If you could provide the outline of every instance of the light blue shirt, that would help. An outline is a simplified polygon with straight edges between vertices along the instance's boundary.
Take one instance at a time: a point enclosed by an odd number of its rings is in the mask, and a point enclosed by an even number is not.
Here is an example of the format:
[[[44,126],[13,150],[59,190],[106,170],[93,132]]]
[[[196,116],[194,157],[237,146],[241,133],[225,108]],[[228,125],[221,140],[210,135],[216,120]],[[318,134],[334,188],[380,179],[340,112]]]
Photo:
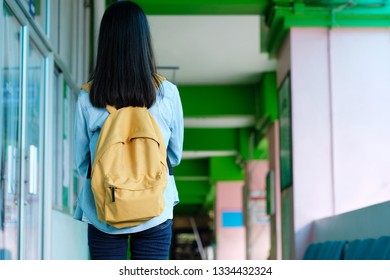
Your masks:
[[[75,160],[78,172],[83,179],[83,184],[77,199],[77,204],[74,216],[75,219],[90,223],[98,229],[104,232],[114,234],[133,233],[145,230],[160,224],[167,220],[173,218],[173,208],[179,201],[178,194],[174,178],[174,176],[168,176],[168,182],[164,193],[165,203],[165,207],[162,214],[138,226],[130,227],[119,229],[97,219],[95,204],[90,182],[87,178],[87,174],[90,161],[93,162],[97,143],[101,128],[106,119],[109,114],[105,108],[98,108],[93,106],[90,101],[88,92],[81,90],[78,97],[75,116],[75,131],[74,144]],[[168,156],[173,167],[177,166],[181,161],[183,146],[184,126],[182,105],[177,87],[165,79],[157,91],[156,103],[148,110],[152,115],[158,124],[163,135],[167,148]]]

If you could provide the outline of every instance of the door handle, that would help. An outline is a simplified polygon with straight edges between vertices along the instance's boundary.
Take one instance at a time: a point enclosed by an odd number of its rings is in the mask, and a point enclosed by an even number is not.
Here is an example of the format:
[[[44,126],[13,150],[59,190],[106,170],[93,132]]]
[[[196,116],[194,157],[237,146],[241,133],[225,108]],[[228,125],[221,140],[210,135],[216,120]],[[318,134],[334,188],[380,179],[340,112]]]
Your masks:
[[[7,164],[8,164],[6,180],[6,189],[8,194],[15,194],[15,183],[16,177],[15,179],[16,163],[16,155],[17,149],[11,145],[7,145]]]
[[[30,144],[29,149],[29,194],[34,195],[38,194],[38,167],[37,169],[38,163],[38,150],[36,146]]]

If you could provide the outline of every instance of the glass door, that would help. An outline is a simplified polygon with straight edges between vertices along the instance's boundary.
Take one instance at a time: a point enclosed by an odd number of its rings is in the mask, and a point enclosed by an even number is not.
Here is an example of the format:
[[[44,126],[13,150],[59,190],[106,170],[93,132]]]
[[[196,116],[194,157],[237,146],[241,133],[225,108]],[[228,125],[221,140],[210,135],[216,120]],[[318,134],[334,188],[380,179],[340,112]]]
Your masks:
[[[43,167],[44,117],[45,67],[47,58],[41,53],[42,48],[38,48],[39,40],[33,41],[29,34],[29,27],[20,23],[19,19],[23,19],[23,14],[18,11],[15,3],[9,6],[3,1],[1,6],[0,47],[0,168],[1,175],[0,194],[0,259],[42,259],[43,211]]]
[[[23,116],[25,121],[23,123],[22,141],[24,165],[22,166],[24,179],[23,181],[22,196],[21,237],[21,258],[26,259],[41,259],[42,255],[42,244],[43,192],[43,120],[44,109],[43,101],[45,86],[44,82],[45,74],[45,58],[39,50],[37,46],[30,37],[27,52],[27,68],[25,97],[23,104]]]
[[[21,112],[20,108],[21,100],[21,42],[22,26],[7,6],[3,4],[2,14],[3,20],[2,44],[3,44],[2,52],[1,87],[0,107],[1,133],[1,160],[0,164],[1,176],[0,209],[0,259],[18,259],[19,257],[20,193],[20,153],[21,149],[20,136],[20,128],[21,124],[20,120]]]

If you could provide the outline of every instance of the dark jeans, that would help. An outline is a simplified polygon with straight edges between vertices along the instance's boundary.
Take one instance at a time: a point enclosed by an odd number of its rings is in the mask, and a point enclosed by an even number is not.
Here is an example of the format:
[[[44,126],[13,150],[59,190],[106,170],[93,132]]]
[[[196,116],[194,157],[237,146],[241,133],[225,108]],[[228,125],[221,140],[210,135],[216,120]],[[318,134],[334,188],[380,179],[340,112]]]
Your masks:
[[[126,260],[128,251],[129,239],[130,236],[130,251],[131,259],[136,260],[168,260],[172,235],[172,220],[170,219],[161,224],[144,231],[131,234],[108,234],[100,231],[90,224],[88,226],[88,242],[91,258],[93,260]]]

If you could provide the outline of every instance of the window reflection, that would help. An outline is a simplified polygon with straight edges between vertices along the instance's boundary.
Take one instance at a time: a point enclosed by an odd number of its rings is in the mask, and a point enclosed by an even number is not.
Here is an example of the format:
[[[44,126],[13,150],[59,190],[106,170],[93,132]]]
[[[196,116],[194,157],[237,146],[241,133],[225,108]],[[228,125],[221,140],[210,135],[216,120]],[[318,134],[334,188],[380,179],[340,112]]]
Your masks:
[[[27,98],[26,115],[27,119],[26,131],[25,149],[27,158],[26,167],[27,183],[25,191],[25,205],[24,209],[25,221],[25,230],[28,237],[25,240],[25,250],[24,255],[26,259],[39,259],[41,255],[42,217],[42,200],[43,190],[42,186],[43,146],[43,108],[42,104],[44,93],[44,79],[45,73],[44,62],[44,58],[35,45],[30,41],[28,50],[27,65]]]
[[[19,217],[20,171],[20,144],[19,140],[20,128],[19,118],[20,112],[20,74],[21,70],[20,55],[21,48],[20,37],[21,26],[7,6],[3,2],[3,14],[4,32],[0,35],[3,46],[1,75],[0,116],[1,135],[0,139],[1,149],[1,155],[0,168],[1,172],[0,211],[0,259],[18,259]]]
[[[46,34],[46,9],[47,5],[46,0],[24,0],[24,2],[26,9],[28,9],[30,16],[35,19],[35,21],[43,28],[41,29],[45,31]]]

